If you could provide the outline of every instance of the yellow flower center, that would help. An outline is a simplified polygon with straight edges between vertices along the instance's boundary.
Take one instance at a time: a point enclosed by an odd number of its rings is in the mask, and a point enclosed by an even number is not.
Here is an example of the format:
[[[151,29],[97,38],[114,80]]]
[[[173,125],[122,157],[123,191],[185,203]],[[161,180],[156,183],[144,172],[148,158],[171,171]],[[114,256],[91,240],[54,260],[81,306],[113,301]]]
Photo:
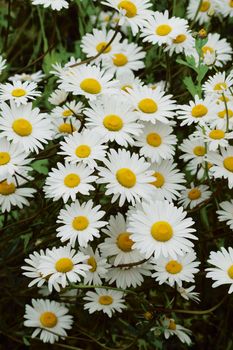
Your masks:
[[[171,239],[173,235],[173,230],[171,226],[168,222],[164,221],[158,221],[153,224],[151,228],[151,234],[154,239],[161,242],[165,242]]]
[[[95,256],[91,256],[87,261],[87,264],[91,266],[92,267],[88,270],[91,272],[95,272],[97,268],[97,263],[94,257]]]
[[[120,116],[112,114],[111,115],[107,115],[103,120],[103,123],[104,127],[110,131],[117,131],[121,130],[123,126],[123,122]]]
[[[29,136],[32,132],[32,127],[31,123],[27,120],[22,118],[18,119],[17,119],[13,122],[12,127],[15,133],[19,135],[20,136],[24,137],[25,136]]]
[[[156,103],[153,99],[148,98],[144,98],[146,99],[142,99],[138,104],[138,107],[142,112],[147,113],[155,113],[158,109],[158,107]]]
[[[228,271],[228,275],[232,280],[233,278],[233,265],[231,265],[228,270],[227,273]]]
[[[153,147],[157,147],[161,145],[162,141],[162,140],[159,134],[155,133],[151,133],[147,135],[146,139],[148,144]]]
[[[111,45],[109,45],[105,50],[106,45],[107,47],[107,42],[100,42],[96,47],[97,52],[103,52],[101,53],[105,54],[111,51]]]
[[[225,118],[225,117],[227,114],[226,110],[225,110],[218,112],[218,117],[221,118]],[[228,109],[228,118],[232,118],[233,116],[233,111],[230,109]]]
[[[212,48],[208,46],[203,46],[202,48],[202,52],[204,55],[208,52],[212,54],[213,53],[216,51]]]
[[[193,153],[197,156],[204,156],[206,152],[205,147],[203,146],[196,146],[195,148],[194,146]]]
[[[194,188],[190,190],[188,194],[188,198],[191,200],[195,200],[201,197],[201,192],[198,188]]]
[[[76,132],[76,128],[72,125],[69,123],[64,123],[58,126],[60,127],[58,129],[60,133],[66,133],[70,134],[74,132],[75,130]]]
[[[192,112],[191,112],[193,117],[198,118],[200,118],[204,116],[208,113],[208,109],[206,108],[207,107],[201,104],[199,104],[197,105],[192,108]]]
[[[91,148],[87,145],[81,145],[77,147],[75,151],[76,156],[80,158],[85,158],[89,157],[89,156],[91,153]]]
[[[125,252],[130,252],[132,250],[132,246],[134,242],[131,240],[130,235],[128,232],[124,232],[120,234],[119,234],[117,238],[117,244],[118,248]]]
[[[176,260],[172,260],[168,262],[165,267],[166,271],[171,274],[175,274],[179,273],[182,269],[182,265],[177,261]]]
[[[134,173],[134,172],[127,168],[120,168],[116,173],[116,178],[117,180],[123,187],[130,188],[134,187],[136,183],[136,176]]]
[[[68,109],[66,110],[64,110],[62,114],[64,118],[65,117],[68,117],[73,115],[72,111]]]
[[[120,67],[126,65],[128,63],[128,59],[127,56],[121,53],[117,53],[119,54],[115,54],[113,58],[113,64],[118,67]]]
[[[165,180],[164,176],[160,173],[158,172],[156,172],[152,175],[157,179],[151,183],[153,185],[158,188],[160,188],[164,185],[165,181]]]
[[[73,263],[71,259],[69,258],[62,258],[58,260],[55,265],[55,268],[57,272],[65,273],[71,271],[73,268]]]
[[[13,90],[12,91],[11,93],[13,97],[21,97],[26,95],[26,91],[25,90],[20,88],[17,88]]]
[[[90,94],[99,94],[101,92],[102,88],[100,84],[96,79],[90,78],[85,78],[80,84],[80,88],[84,91]]]
[[[7,152],[0,152],[0,165],[4,165],[8,163],[9,163],[9,162],[11,158],[9,153]]]
[[[220,91],[226,89],[227,89],[227,84],[224,82],[220,82],[222,83],[218,83],[214,86],[214,90],[216,91]]]
[[[45,312],[43,313],[42,313],[40,317],[40,321],[43,327],[50,328],[52,328],[56,326],[58,321],[57,316],[52,312]]]
[[[213,130],[209,133],[209,137],[213,139],[218,140],[224,138],[225,134],[226,133],[222,130],[218,129],[214,130]]]
[[[173,330],[175,331],[176,329],[176,324],[174,320],[170,320],[169,324],[168,329]]]
[[[230,0],[229,2],[229,6],[233,8],[233,0]]]
[[[187,36],[183,34],[179,34],[174,40],[173,38],[173,43],[177,44],[182,43],[186,40]]]
[[[118,9],[122,9],[126,11],[126,15],[128,18],[132,18],[136,16],[137,14],[137,8],[133,2],[129,1],[121,1],[118,5]]]
[[[68,174],[64,179],[64,182],[65,186],[70,187],[68,188],[73,188],[79,185],[80,183],[80,178],[77,174],[73,173],[70,173],[72,174]]]
[[[14,184],[12,183],[8,184],[7,181],[2,181],[4,182],[0,182],[0,194],[3,195],[9,195],[15,192],[16,188]]]
[[[201,12],[205,12],[209,10],[210,6],[211,5],[209,1],[202,1],[202,3],[200,7],[200,10]]]
[[[99,303],[102,305],[111,305],[113,302],[113,298],[111,296],[107,295],[103,295],[99,297]]]
[[[156,29],[156,34],[160,36],[165,36],[169,34],[172,30],[171,26],[166,24],[161,24],[163,25],[159,25]]]
[[[225,168],[226,169],[231,172],[233,172],[233,156],[228,156],[230,157],[226,157],[223,162],[223,164]]]
[[[72,223],[72,227],[76,230],[81,231],[85,230],[88,227],[89,223],[89,219],[88,221],[87,217],[83,216],[78,216],[74,218]]]

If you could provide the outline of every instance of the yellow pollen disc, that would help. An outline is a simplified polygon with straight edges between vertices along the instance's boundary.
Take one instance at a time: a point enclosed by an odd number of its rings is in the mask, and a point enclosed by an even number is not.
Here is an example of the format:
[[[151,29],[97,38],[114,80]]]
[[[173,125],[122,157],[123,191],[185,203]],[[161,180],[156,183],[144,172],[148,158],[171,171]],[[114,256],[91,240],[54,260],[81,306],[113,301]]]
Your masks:
[[[58,129],[60,133],[66,133],[70,134],[74,132],[75,130],[76,132],[76,128],[72,125],[72,127],[70,123],[64,123],[60,125]]]
[[[149,145],[153,147],[157,147],[161,145],[162,141],[162,140],[159,134],[155,133],[151,133],[147,135],[146,140]]]
[[[120,116],[112,114],[111,115],[107,115],[103,120],[103,123],[104,127],[110,131],[117,131],[121,130],[123,126],[123,122]]]
[[[80,158],[87,158],[91,153],[91,148],[87,145],[81,145],[77,147],[75,151],[76,156]]]
[[[208,113],[208,109],[203,105],[202,104],[198,104],[192,108],[192,112],[191,112],[193,117],[198,118],[200,118],[204,116]]]
[[[169,34],[172,30],[172,29],[169,25],[165,24],[161,24],[163,25],[159,25],[156,29],[156,34],[160,36],[165,36]]]
[[[144,113],[155,113],[158,109],[158,107],[156,103],[153,99],[147,98],[143,99],[138,103],[138,108]]]
[[[68,117],[73,115],[72,111],[68,109],[66,110],[64,110],[62,114],[64,118],[65,117]]]
[[[204,156],[206,152],[205,147],[203,146],[196,146],[195,148],[194,146],[193,153],[197,156]]]
[[[65,186],[70,187],[68,188],[73,188],[79,185],[80,183],[80,178],[77,174],[73,173],[70,173],[72,174],[68,174],[64,179],[64,182]]]
[[[201,192],[198,188],[194,188],[190,190],[188,194],[188,198],[191,200],[195,200],[201,197]]]
[[[72,227],[76,230],[81,231],[85,230],[87,228],[89,224],[89,220],[84,216],[78,216],[74,218],[72,223]]]
[[[40,321],[43,327],[51,328],[55,327],[58,321],[57,316],[52,312],[46,312],[42,313],[40,317]]]
[[[7,181],[4,181],[0,183],[0,195],[9,195],[15,192],[16,188],[14,184],[12,183],[8,184]]]
[[[227,88],[227,84],[224,82],[220,83],[217,83],[214,87],[215,92],[216,91],[220,91],[226,89]]]
[[[117,53],[119,54],[115,54],[113,58],[113,64],[118,67],[120,67],[126,65],[128,63],[128,59],[127,56],[121,53]]]
[[[113,298],[111,296],[107,295],[103,295],[99,297],[99,303],[102,305],[111,305],[113,302]]]
[[[102,52],[103,54],[107,53],[111,51],[111,45],[109,45],[106,49],[104,48],[108,45],[107,44],[106,42],[100,42],[96,47],[97,52]]]
[[[9,162],[11,158],[9,153],[7,152],[0,152],[0,165],[4,165],[8,163],[9,163]]]
[[[137,8],[133,2],[129,1],[121,1],[118,5],[118,9],[122,9],[126,11],[126,15],[128,18],[132,18],[136,16],[137,14]]]
[[[176,330],[176,325],[174,320],[170,320],[169,324],[168,329],[172,330]]]
[[[168,222],[164,221],[158,221],[153,224],[151,228],[151,234],[154,239],[161,242],[165,242],[171,239],[173,235],[173,230],[171,226]]]
[[[231,265],[228,270],[227,272],[229,277],[232,279],[233,279],[233,265]]]
[[[69,258],[62,258],[58,260],[55,265],[55,268],[57,272],[65,273],[71,271],[73,268],[73,263],[71,259]]]
[[[86,78],[88,79],[84,79],[80,84],[80,88],[84,91],[90,94],[98,94],[100,93],[102,89],[100,84],[96,79],[90,78]]]
[[[26,95],[26,91],[25,90],[20,88],[15,88],[17,89],[12,90],[11,95],[14,97],[21,97]]]
[[[119,234],[117,238],[117,244],[118,248],[125,252],[130,252],[132,250],[132,246],[134,242],[131,240],[130,235],[130,234],[126,232],[122,232],[124,233]]]
[[[160,173],[158,172],[156,172],[152,175],[157,179],[151,183],[153,185],[158,188],[160,188],[164,185],[165,181],[165,180],[164,176]]]
[[[125,85],[121,87],[121,91],[122,90],[126,92],[128,92],[128,89],[132,89],[132,86],[130,85]]]
[[[202,3],[200,7],[200,12],[205,12],[209,10],[210,6],[211,5],[209,1],[202,1]]]
[[[182,265],[177,261],[176,260],[172,260],[168,262],[165,267],[167,272],[171,274],[175,274],[179,273],[182,269]]]
[[[116,173],[116,178],[117,180],[123,187],[130,188],[134,187],[136,183],[136,175],[130,169],[126,168],[120,168]]]
[[[203,46],[202,49],[202,53],[205,54],[208,52],[210,53],[214,53],[216,51],[214,49],[208,46]]]
[[[87,264],[91,266],[93,266],[88,270],[91,272],[95,272],[97,268],[97,263],[94,257],[92,256],[87,260]]]
[[[25,136],[29,136],[32,132],[32,127],[31,123],[27,120],[22,118],[18,119],[17,119],[13,122],[12,127],[15,133],[19,135],[20,136],[24,137]]]
[[[225,168],[226,169],[231,172],[233,172],[233,156],[228,156],[230,157],[226,157],[223,162],[223,164]]]
[[[229,2],[229,6],[233,8],[233,0],[230,0]]]
[[[218,112],[218,117],[221,118],[225,118],[226,114],[227,116],[226,110],[225,110]],[[228,109],[228,118],[232,118],[233,116],[233,111],[230,109]]]
[[[209,137],[213,139],[218,140],[224,138],[225,134],[226,133],[222,130],[218,129],[214,130],[213,130],[209,133]]]
[[[187,35],[182,34],[178,35],[174,40],[173,38],[173,43],[177,44],[182,43],[186,40],[187,37],[185,36]]]

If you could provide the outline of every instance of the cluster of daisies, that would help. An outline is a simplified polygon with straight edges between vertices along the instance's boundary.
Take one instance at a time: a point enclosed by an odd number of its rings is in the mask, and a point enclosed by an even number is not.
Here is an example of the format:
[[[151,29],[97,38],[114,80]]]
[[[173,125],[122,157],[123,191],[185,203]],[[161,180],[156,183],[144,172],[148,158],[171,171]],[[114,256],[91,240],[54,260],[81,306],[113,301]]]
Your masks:
[[[37,286],[40,294],[47,298],[53,291],[62,296],[76,297],[78,288],[91,289],[83,294],[83,308],[89,313],[102,312],[109,317],[128,308],[127,296],[129,290],[142,285],[145,279],[150,279],[152,286],[164,285],[172,290],[176,289],[184,299],[199,302],[199,293],[195,292],[195,276],[199,271],[199,264],[194,244],[198,237],[191,213],[214,201],[216,189],[211,187],[211,182],[222,183],[230,190],[233,186],[233,117],[233,72],[217,71],[233,58],[231,45],[217,33],[209,33],[199,51],[188,20],[176,17],[170,17],[168,12],[152,11],[149,0],[133,0],[129,1],[107,0],[102,4],[115,10],[100,13],[98,27],[82,37],[81,48],[87,59],[84,63],[73,56],[66,65],[54,64],[51,73],[56,77],[58,86],[48,99],[52,107],[51,111],[42,110],[34,106],[34,100],[40,99],[41,93],[38,85],[45,77],[42,71],[31,74],[16,75],[9,78],[9,82],[0,84],[0,201],[2,213],[7,213],[17,208],[21,209],[30,204],[37,191],[32,173],[34,160],[51,150],[56,151],[56,161],[44,180],[43,191],[46,201],[59,201],[63,203],[54,223],[56,227],[56,246],[33,252],[27,257],[22,267],[23,275],[30,279],[29,288]],[[157,45],[170,56],[180,54],[185,58],[191,59],[195,67],[207,66],[211,73],[201,86],[201,93],[194,94],[187,104],[179,105],[173,96],[167,92],[167,83],[163,81],[148,84],[135,75],[145,67],[146,51],[135,42],[129,42],[125,34],[130,29],[133,36],[139,35],[142,43]],[[40,336],[41,341],[52,343],[64,338],[74,321],[69,312],[69,303],[59,303],[49,299],[32,299],[31,305],[26,305],[24,326],[35,328],[32,337]],[[218,251],[210,251],[206,276],[214,281],[213,288],[226,283],[230,285],[229,293],[233,292],[233,249],[223,247]],[[187,18],[202,24],[209,21],[212,16],[233,16],[232,1],[202,1],[199,7],[198,1],[191,0],[187,10]],[[162,330],[165,338],[175,335],[184,343],[191,344],[191,331],[176,323],[174,319],[162,315],[155,323],[153,331]],[[228,200],[217,204],[216,216],[233,230],[233,201]],[[69,7],[66,0],[32,0],[33,5],[42,5],[57,10]],[[177,126],[189,130],[188,136],[179,143],[175,130]],[[185,165],[181,172],[174,160],[178,153]],[[6,61],[0,57],[0,70],[6,69]]]

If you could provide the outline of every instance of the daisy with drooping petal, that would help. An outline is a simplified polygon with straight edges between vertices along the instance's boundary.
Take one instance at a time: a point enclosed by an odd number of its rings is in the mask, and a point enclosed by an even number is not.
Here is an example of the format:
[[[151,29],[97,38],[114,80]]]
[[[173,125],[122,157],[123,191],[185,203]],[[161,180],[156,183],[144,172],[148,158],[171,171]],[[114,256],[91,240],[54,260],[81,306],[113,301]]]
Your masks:
[[[221,222],[226,221],[226,223],[233,231],[233,200],[229,200],[231,201],[225,201],[220,203],[219,205],[221,209],[216,212],[218,216],[218,220]]]
[[[225,71],[223,72],[217,72],[204,83],[202,88],[206,95],[210,95],[214,97],[218,97],[222,95],[223,94],[227,96],[231,94],[229,88],[233,87],[233,74],[230,74],[226,76],[226,72]]]
[[[57,168],[54,168],[49,172],[45,182],[44,190],[46,198],[51,198],[55,201],[61,199],[66,203],[70,197],[75,202],[77,193],[80,193],[84,195],[88,195],[90,191],[94,190],[94,187],[90,183],[94,182],[97,178],[96,176],[92,176],[93,170],[83,164],[74,165],[66,163],[64,166],[62,163],[57,163]]]
[[[186,217],[186,213],[182,207],[177,207],[172,203],[165,201],[153,201],[149,202],[142,202],[141,208],[137,209],[130,213],[128,229],[132,233],[131,238],[135,243],[132,247],[138,249],[145,258],[150,258],[153,254],[155,258],[170,256],[172,258],[177,259],[177,255],[184,255],[185,252],[190,252],[194,244],[190,241],[198,238],[192,234],[197,230],[191,227],[194,223],[192,218]]]
[[[222,246],[220,250],[216,252],[212,251],[210,253],[209,259],[207,260],[209,264],[216,266],[214,267],[208,268],[206,269],[207,273],[206,276],[207,278],[211,278],[214,282],[212,286],[214,288],[218,287],[218,286],[226,284],[230,284],[230,288],[229,288],[228,292],[230,295],[233,291],[233,250],[230,246],[227,250],[223,247]]]
[[[213,164],[212,169],[212,174],[214,178],[223,178],[228,180],[228,186],[230,189],[233,188],[233,146],[230,146],[226,149],[220,148],[220,153],[210,152],[207,156],[207,160],[211,163]]]
[[[25,307],[25,312],[24,319],[25,317],[24,326],[36,328],[32,334],[32,338],[37,337],[40,333],[40,339],[45,343],[50,343],[52,344],[59,340],[60,336],[63,340],[67,335],[66,329],[67,330],[71,329],[73,322],[73,317],[70,315],[68,315],[68,309],[64,305],[57,302],[46,299],[32,299],[32,306],[27,304]]]
[[[162,322],[163,326],[165,327],[164,330],[164,335],[165,339],[167,339],[171,336],[176,335],[182,343],[184,343],[188,345],[191,345],[192,342],[190,337],[188,336],[192,334],[192,333],[190,330],[182,326],[175,323],[174,319],[170,319],[165,317]]]
[[[181,195],[179,199],[179,204],[183,206],[186,210],[189,206],[191,210],[192,209],[209,199],[211,197],[212,193],[213,192],[209,191],[209,187],[205,185],[196,185],[196,186],[192,183],[190,188],[187,188],[181,192]]]
[[[0,125],[1,135],[6,137],[11,142],[18,145],[18,147],[23,147],[24,150],[29,153],[34,151],[38,153],[40,149],[44,148],[43,144],[47,144],[49,139],[50,141],[53,136],[52,126],[49,119],[47,118],[47,114],[41,113],[40,112],[39,108],[32,108],[32,102],[25,105],[17,106],[12,100],[9,107],[6,103],[2,103],[0,107],[1,108]]]
[[[21,104],[26,105],[28,101],[28,100],[32,100],[36,97],[41,95],[41,93],[35,90],[37,88],[37,84],[33,82],[27,82],[15,81],[11,83],[0,84],[0,100],[3,101],[8,101],[6,100],[14,101],[17,106],[20,106]]]
[[[108,290],[96,288],[94,293],[92,290],[87,292],[85,297],[83,298],[86,303],[84,305],[84,309],[87,310],[91,314],[97,311],[101,311],[106,314],[111,318],[114,313],[117,312],[122,312],[122,310],[126,308],[124,297],[124,293],[119,291],[112,290]]]
[[[16,74],[13,76],[9,77],[9,81],[19,81],[17,80],[24,82],[24,81],[33,82],[37,83],[41,81],[45,76],[41,70],[40,70],[36,72],[31,74],[24,73],[20,74]]]
[[[62,104],[66,99],[68,95],[68,93],[63,90],[57,89],[56,90],[52,92],[52,93],[48,99],[48,101],[52,104],[57,106],[58,105]]]
[[[51,111],[51,117],[54,118],[62,118],[73,117],[77,115],[81,114],[84,106],[82,102],[70,101],[72,102],[67,102],[66,104],[61,107],[58,106]]]
[[[134,205],[138,201],[142,198],[148,198],[152,190],[152,186],[150,184],[154,179],[152,170],[149,170],[150,164],[145,161],[144,158],[141,158],[135,153],[130,154],[130,152],[123,149],[116,151],[111,148],[108,155],[108,159],[104,160],[105,167],[99,167],[99,175],[100,177],[97,181],[97,183],[106,184],[106,195],[113,195],[111,202],[114,202],[119,199],[119,206],[123,206],[125,201],[130,202]]]
[[[195,285],[187,288],[177,286],[177,291],[180,293],[181,297],[185,299],[186,300],[192,300],[198,303],[199,301],[200,303],[200,299],[199,297],[200,293],[196,292],[193,292],[194,288],[195,290]]]
[[[23,265],[20,269],[24,270],[23,275],[31,279],[33,280],[28,284],[28,286],[29,288],[35,285],[40,288],[46,282],[46,278],[44,278],[41,274],[38,269],[38,267],[41,261],[41,256],[46,254],[45,253],[42,249],[39,252],[35,251],[31,254],[29,254],[29,257],[24,260],[27,265]]]
[[[89,241],[93,241],[94,237],[100,238],[99,230],[107,224],[107,222],[101,220],[105,214],[105,212],[101,210],[101,205],[94,206],[93,202],[94,201],[90,200],[81,204],[77,199],[75,202],[70,205],[66,205],[65,208],[60,211],[57,221],[58,223],[63,225],[57,228],[58,236],[61,240],[61,242],[68,242],[73,246],[75,245],[76,241],[78,241],[78,244],[82,247],[86,247]]]
[[[43,7],[48,8],[46,7],[51,7],[52,10],[55,10],[59,11],[63,8],[67,8],[69,7],[69,3],[65,0],[31,0],[33,5],[43,5]]]
[[[66,136],[72,134],[77,131],[78,133],[81,127],[81,121],[73,117],[66,117],[65,120],[63,116],[63,118],[57,118],[51,119],[55,135],[54,137],[55,139],[58,138]]]

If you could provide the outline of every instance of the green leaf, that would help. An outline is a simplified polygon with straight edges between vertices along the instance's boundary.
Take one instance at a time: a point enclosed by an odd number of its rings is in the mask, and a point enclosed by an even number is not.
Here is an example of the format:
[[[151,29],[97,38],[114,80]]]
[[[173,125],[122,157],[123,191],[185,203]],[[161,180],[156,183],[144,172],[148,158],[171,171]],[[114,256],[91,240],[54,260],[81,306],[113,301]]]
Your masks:
[[[210,68],[206,65],[200,65],[199,70],[199,81],[201,82],[205,76],[209,69]]]
[[[44,160],[39,160],[32,163],[31,165],[34,170],[41,174],[47,175],[48,173],[48,168],[49,164],[48,159],[42,159]]]
[[[29,233],[25,234],[20,236],[20,237],[24,242],[24,251],[26,251],[26,249],[30,240],[32,236],[32,233]]]
[[[195,85],[193,81],[191,76],[188,76],[184,78],[183,81],[186,87],[190,93],[193,97],[196,95],[198,95],[197,87]]]

